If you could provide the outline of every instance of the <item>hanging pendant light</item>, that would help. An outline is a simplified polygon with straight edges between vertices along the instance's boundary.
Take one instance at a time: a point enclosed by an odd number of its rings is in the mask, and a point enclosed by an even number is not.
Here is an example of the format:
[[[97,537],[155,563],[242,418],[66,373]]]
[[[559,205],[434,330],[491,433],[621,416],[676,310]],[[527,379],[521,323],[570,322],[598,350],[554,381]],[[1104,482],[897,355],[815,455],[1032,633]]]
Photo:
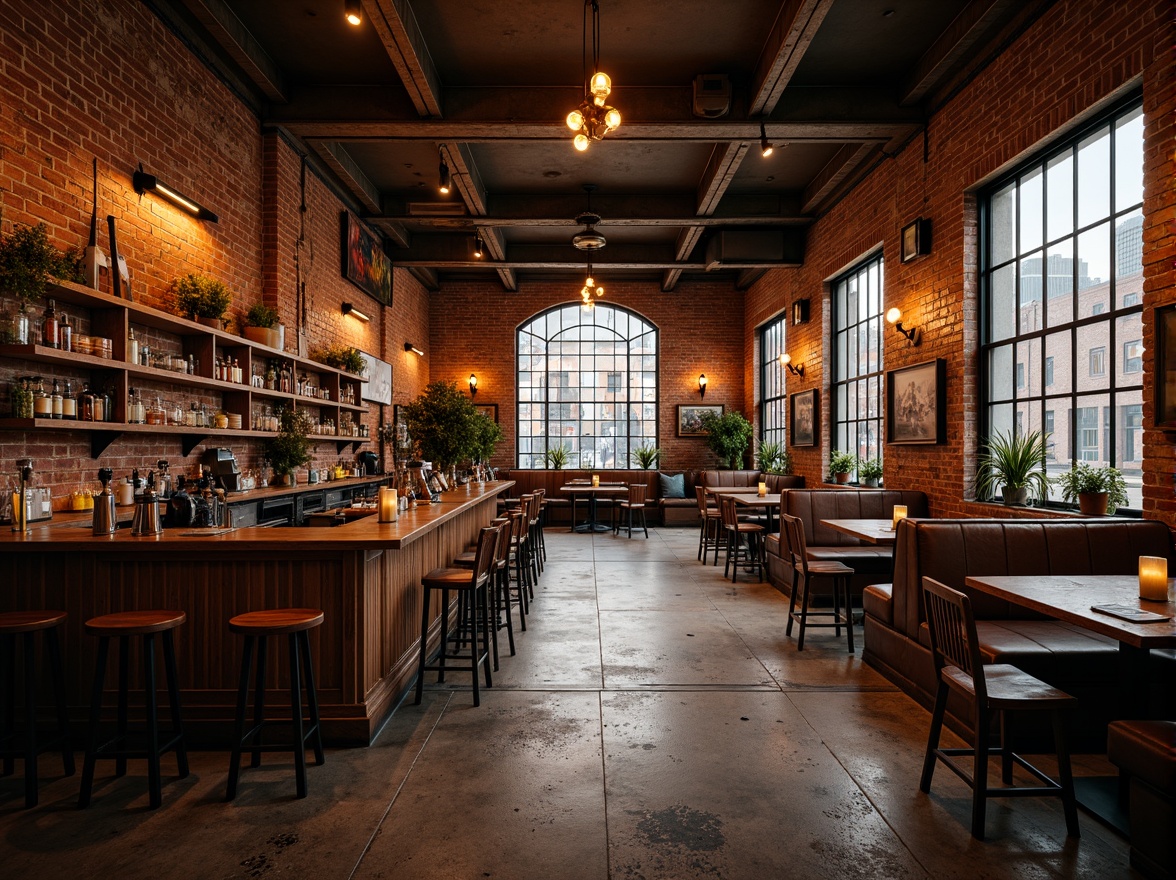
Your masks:
[[[581,307],[583,311],[592,311],[595,305],[594,298],[598,298],[603,296],[605,291],[603,286],[597,285],[592,273],[591,263],[587,264],[587,276],[580,293],[582,301]]]
[[[600,69],[599,60],[600,26],[598,0],[585,0],[585,16],[582,49],[582,69],[585,92],[583,102],[567,115],[566,124],[574,133],[573,144],[578,151],[585,151],[592,141],[602,140],[605,135],[619,127],[621,123],[621,112],[606,103],[612,88],[611,78]],[[588,27],[589,9],[591,13],[592,33],[592,76],[588,76],[587,59]]]

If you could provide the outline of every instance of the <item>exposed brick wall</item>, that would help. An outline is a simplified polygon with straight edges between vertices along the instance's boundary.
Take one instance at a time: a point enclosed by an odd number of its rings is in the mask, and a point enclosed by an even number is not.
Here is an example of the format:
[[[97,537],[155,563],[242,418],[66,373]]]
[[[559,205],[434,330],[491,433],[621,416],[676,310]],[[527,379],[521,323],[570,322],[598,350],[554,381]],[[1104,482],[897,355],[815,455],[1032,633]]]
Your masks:
[[[924,341],[917,349],[889,328],[885,334],[884,364],[889,369],[943,357],[947,363],[947,441],[937,446],[885,446],[885,478],[890,485],[916,486],[928,493],[934,515],[975,515],[991,509],[966,502],[975,465],[978,417],[977,222],[973,190],[1141,82],[1144,89],[1146,154],[1145,189],[1145,337],[1144,422],[1152,424],[1153,363],[1152,308],[1173,301],[1173,260],[1176,253],[1173,116],[1176,111],[1172,4],[1145,0],[1117,4],[1113,17],[1099,0],[1071,0],[1054,4],[997,59],[928,120],[928,162],[923,162],[923,139],[918,137],[893,159],[882,159],[866,180],[808,231],[804,267],[770,272],[748,291],[745,332],[746,349],[753,351],[756,329],[802,296],[812,300],[812,321],[788,331],[788,351],[807,366],[805,378],[788,377],[789,392],[817,387],[821,397],[822,444],[818,449],[793,449],[796,470],[814,481],[824,472],[830,446],[828,427],[830,376],[820,358],[830,334],[827,281],[882,243],[886,263],[884,308],[901,307],[905,323],[922,328]],[[1146,513],[1176,525],[1172,480],[1174,454],[1170,439],[1158,431],[1146,430],[1144,505]],[[904,265],[899,261],[901,227],[920,216],[933,220],[933,253]]]
[[[660,405],[659,444],[663,452],[662,468],[673,469],[707,466],[715,461],[702,438],[676,436],[677,404],[699,403],[698,375],[705,372],[709,381],[705,402],[751,413],[745,407],[743,336],[739,333],[743,312],[743,295],[727,283],[681,284],[671,293],[662,293],[657,283],[611,282],[601,275],[608,302],[635,311],[660,329]],[[504,439],[492,462],[499,467],[515,466],[515,362],[517,326],[555,304],[578,302],[578,286],[572,282],[523,283],[518,293],[505,295],[497,284],[449,284],[429,298],[432,347],[429,351],[431,379],[454,381],[465,391],[471,371],[479,376],[477,403],[497,403]]]

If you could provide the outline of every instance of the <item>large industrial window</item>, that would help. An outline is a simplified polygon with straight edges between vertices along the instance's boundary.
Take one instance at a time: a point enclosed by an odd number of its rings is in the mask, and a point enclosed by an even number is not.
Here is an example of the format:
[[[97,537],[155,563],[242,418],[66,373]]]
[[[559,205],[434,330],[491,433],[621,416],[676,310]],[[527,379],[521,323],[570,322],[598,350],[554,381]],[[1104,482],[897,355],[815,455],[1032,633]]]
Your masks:
[[[786,316],[782,316],[761,328],[760,337],[761,442],[786,444],[787,402],[785,383],[786,369],[780,362],[780,358],[786,351]]]
[[[857,455],[859,459],[881,458],[882,403],[883,260],[880,254],[859,265],[836,281],[833,288],[833,368],[831,437],[834,449]]]
[[[982,438],[1018,428],[1049,431],[1049,472],[1057,473],[1077,462],[1120,467],[1127,481],[1130,508],[1142,508],[1142,450],[1139,437],[1142,403],[1141,346],[1142,333],[1143,123],[1141,104],[1136,98],[1027,162],[986,190],[981,196],[982,384]]]
[[[587,312],[578,304],[557,306],[529,320],[517,331],[517,461],[519,468],[544,468],[546,451],[562,446],[568,453],[567,468],[620,469],[631,467],[630,452],[643,444],[658,444],[658,330],[640,316],[619,307],[600,303]]]

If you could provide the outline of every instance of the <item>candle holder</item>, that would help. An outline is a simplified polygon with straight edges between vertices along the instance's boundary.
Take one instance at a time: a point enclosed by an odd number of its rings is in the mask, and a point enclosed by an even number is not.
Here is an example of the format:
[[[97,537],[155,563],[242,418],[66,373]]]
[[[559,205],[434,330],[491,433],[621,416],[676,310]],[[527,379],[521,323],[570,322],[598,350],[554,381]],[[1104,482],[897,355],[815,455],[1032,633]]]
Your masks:
[[[593,488],[598,488],[600,485],[600,479],[599,475],[594,474],[591,478],[591,484]]]
[[[758,486],[757,493],[759,497],[766,497],[767,493],[767,484],[763,481],[759,481]]]
[[[892,517],[892,523],[891,530],[896,530],[899,521],[907,517],[908,510],[906,505],[896,505],[893,506]]]
[[[1139,597],[1143,600],[1161,602],[1168,602],[1167,558],[1162,557],[1140,556],[1138,572],[1140,593]]]
[[[387,523],[396,522],[398,518],[398,493],[396,489],[387,487],[380,487],[378,494],[378,521],[381,523]]]

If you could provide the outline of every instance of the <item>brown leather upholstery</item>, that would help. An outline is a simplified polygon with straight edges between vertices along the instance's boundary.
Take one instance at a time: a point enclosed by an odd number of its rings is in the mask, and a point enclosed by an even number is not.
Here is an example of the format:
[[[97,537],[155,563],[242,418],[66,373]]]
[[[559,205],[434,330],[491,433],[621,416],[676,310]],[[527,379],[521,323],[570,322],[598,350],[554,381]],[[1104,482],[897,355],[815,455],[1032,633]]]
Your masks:
[[[1141,720],[1112,722],[1108,729],[1108,758],[1121,769],[1135,776],[1145,779],[1148,783],[1171,797],[1176,796],[1176,721]]]
[[[1130,777],[1129,793],[1131,866],[1147,877],[1176,877],[1176,836],[1172,833],[1176,825],[1176,721],[1115,721],[1108,728],[1108,758]]]
[[[701,474],[701,481],[705,487],[757,487],[761,471],[757,470],[712,470],[704,470]]]

